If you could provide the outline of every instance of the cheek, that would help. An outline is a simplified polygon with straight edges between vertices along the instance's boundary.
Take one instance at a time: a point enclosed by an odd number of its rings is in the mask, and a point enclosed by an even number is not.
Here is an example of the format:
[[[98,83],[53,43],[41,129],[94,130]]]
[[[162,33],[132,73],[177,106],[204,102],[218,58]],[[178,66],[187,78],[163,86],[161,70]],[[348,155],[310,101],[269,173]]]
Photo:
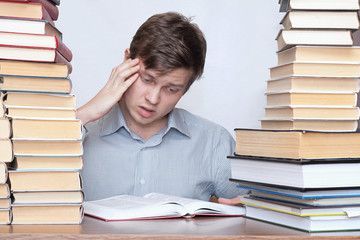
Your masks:
[[[175,96],[163,96],[162,101],[162,102],[164,106],[164,108],[169,109],[167,110],[172,110],[180,99],[182,95],[177,95]]]

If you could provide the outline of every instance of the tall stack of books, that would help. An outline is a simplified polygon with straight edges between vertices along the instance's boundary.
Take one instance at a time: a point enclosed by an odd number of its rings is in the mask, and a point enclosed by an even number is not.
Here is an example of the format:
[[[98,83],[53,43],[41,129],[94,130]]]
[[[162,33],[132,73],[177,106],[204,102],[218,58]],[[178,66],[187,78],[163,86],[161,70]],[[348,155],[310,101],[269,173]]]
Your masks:
[[[5,115],[5,109],[1,103],[0,105],[0,224],[9,224],[11,221],[11,214],[10,205],[11,207],[10,191],[8,183],[8,169],[6,164],[13,160],[13,156],[10,137],[11,137],[10,125],[9,121]],[[3,96],[3,92],[0,92],[0,103]]]
[[[72,51],[62,42],[62,33],[54,26],[59,14],[58,8],[59,0],[8,0],[0,2],[0,83],[2,112],[0,145],[1,157],[0,161],[7,162],[8,176],[12,202],[11,206],[10,223],[15,224],[80,224],[83,217],[83,197],[81,180],[79,172],[82,166],[81,122],[76,118],[75,103],[75,97],[71,92],[71,81],[69,77],[71,70]]]
[[[353,46],[352,32],[359,29],[359,0],[325,0],[321,1],[303,0],[281,0],[280,6],[286,13],[281,23],[284,27],[277,36],[278,50],[278,65],[270,69],[270,79],[267,83],[267,106],[265,110],[265,117],[261,122],[262,129],[236,129],[236,150],[234,156],[229,156],[232,166],[232,181],[237,182],[239,187],[251,190],[250,194],[241,197],[241,202],[245,204],[247,217],[311,232],[360,230],[360,132],[356,132],[359,110],[356,106],[360,72],[360,48]]]

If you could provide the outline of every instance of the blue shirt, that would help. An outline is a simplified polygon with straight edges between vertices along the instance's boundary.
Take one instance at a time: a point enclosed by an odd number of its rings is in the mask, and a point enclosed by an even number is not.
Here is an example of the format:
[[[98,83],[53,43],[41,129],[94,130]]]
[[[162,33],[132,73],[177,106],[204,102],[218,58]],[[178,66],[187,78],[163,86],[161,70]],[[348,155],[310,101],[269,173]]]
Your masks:
[[[175,109],[169,114],[167,127],[166,127],[146,141],[128,128],[117,103],[109,113],[99,120],[87,124],[85,138],[83,142],[84,150],[84,166],[82,170],[83,188],[86,200],[94,200],[124,194],[142,196],[151,192],[156,192],[209,201],[210,196],[233,198],[244,192],[236,188],[236,184],[229,181],[231,174],[230,162],[227,156],[233,154],[235,144],[234,140],[227,130],[216,124],[181,109]]]

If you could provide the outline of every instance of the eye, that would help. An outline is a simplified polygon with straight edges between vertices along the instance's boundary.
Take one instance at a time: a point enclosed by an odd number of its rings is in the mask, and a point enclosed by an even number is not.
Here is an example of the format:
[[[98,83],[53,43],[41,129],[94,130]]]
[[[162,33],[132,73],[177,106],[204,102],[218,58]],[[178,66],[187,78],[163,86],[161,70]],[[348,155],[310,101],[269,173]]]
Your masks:
[[[170,93],[177,93],[179,90],[180,89],[169,87],[168,90]]]
[[[151,81],[151,80],[144,78],[143,77],[143,81],[147,83],[150,83]]]

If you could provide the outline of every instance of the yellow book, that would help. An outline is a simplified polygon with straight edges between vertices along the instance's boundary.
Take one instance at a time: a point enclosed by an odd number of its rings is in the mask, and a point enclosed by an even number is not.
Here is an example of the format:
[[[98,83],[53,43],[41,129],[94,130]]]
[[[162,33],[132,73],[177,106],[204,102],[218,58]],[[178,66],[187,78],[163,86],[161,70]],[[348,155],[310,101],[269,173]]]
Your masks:
[[[309,207],[296,204],[287,203],[259,198],[254,198],[247,195],[245,196],[240,196],[240,202],[244,204],[267,209],[275,211],[304,217],[305,216],[315,216],[338,215],[347,215],[356,212],[360,210],[360,205],[351,206],[325,207]]]

